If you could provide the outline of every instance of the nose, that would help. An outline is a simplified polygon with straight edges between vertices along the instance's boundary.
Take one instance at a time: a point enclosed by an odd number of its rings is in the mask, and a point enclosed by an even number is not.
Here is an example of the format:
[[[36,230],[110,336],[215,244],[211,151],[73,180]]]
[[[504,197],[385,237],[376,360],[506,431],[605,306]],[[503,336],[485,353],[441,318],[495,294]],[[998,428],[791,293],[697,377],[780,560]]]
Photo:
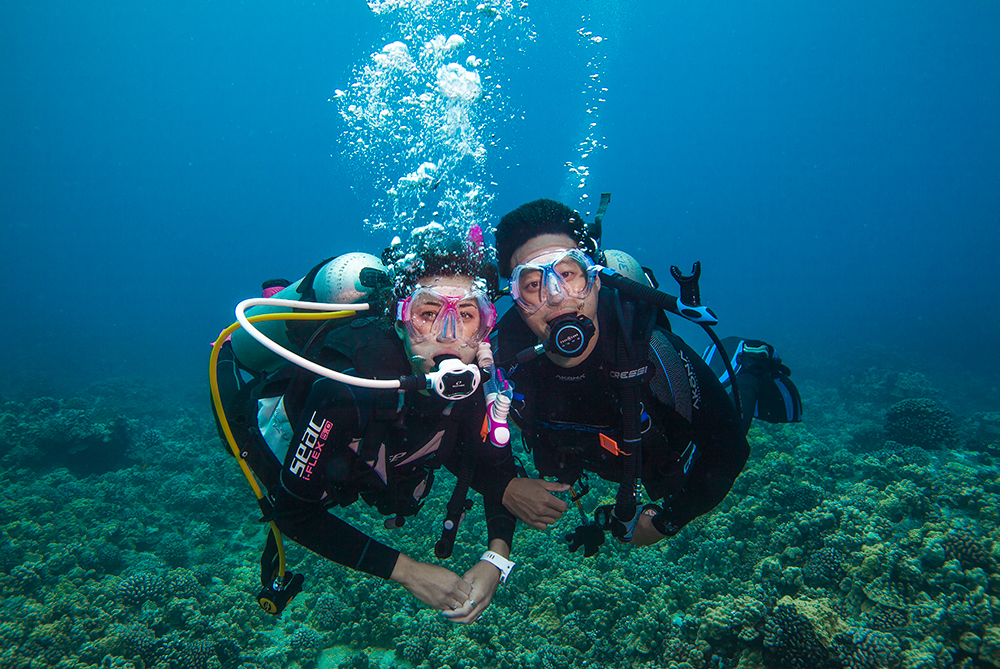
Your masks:
[[[564,301],[565,296],[561,279],[553,268],[549,268],[546,273],[545,283],[546,285],[546,300],[548,305],[555,306],[560,304]]]
[[[457,321],[455,311],[449,310],[444,315],[440,333],[436,340],[441,341],[455,341],[457,338]]]

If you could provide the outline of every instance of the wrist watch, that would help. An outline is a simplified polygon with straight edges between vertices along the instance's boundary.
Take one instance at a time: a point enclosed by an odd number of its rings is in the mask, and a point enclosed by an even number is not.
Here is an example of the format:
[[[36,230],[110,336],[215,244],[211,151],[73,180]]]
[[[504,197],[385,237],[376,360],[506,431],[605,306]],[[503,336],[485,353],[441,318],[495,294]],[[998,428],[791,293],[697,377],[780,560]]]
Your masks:
[[[487,551],[482,554],[480,561],[486,561],[492,564],[500,570],[500,583],[504,584],[516,563],[508,559],[493,551]]]

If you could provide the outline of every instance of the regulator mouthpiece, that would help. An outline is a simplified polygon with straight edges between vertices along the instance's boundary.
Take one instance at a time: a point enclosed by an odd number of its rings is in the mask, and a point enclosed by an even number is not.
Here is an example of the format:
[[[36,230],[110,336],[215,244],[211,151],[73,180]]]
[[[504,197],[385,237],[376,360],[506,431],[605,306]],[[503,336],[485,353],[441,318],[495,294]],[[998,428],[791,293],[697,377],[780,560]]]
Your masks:
[[[549,323],[550,329],[550,334],[545,348],[550,352],[568,358],[575,358],[583,354],[596,331],[593,321],[585,316],[580,315],[566,314],[555,319]]]
[[[451,400],[461,400],[473,394],[479,387],[482,377],[479,367],[474,364],[465,364],[455,356],[449,355],[442,355],[434,358],[438,371],[426,375],[430,386],[441,397]]]

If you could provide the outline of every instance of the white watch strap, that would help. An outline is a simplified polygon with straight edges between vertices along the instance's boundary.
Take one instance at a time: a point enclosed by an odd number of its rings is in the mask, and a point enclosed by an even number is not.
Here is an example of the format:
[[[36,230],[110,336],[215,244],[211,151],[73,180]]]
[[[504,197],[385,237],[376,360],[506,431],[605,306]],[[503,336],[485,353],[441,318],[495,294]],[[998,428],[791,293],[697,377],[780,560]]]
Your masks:
[[[485,551],[481,557],[481,561],[486,561],[492,564],[500,570],[501,576],[500,580],[501,584],[505,583],[515,563],[493,551]]]

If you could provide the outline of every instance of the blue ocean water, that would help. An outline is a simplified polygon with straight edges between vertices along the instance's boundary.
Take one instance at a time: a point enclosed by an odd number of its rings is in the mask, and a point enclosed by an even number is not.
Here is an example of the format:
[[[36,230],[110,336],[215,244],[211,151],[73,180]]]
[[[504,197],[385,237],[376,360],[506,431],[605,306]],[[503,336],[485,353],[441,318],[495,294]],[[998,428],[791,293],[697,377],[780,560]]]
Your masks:
[[[764,3],[601,0],[513,3],[416,2],[414,13],[386,5],[380,14],[362,0],[319,2],[105,2],[0,2],[0,236],[3,325],[0,329],[0,399],[71,398],[78,390],[109,378],[137,378],[204,415],[208,345],[231,320],[235,302],[257,293],[263,278],[299,278],[320,259],[353,250],[378,252],[398,230],[382,216],[394,207],[383,186],[417,167],[393,152],[410,139],[372,143],[379,130],[358,128],[345,103],[371,99],[372,89],[351,87],[385,45],[402,39],[415,55],[429,32],[464,35],[459,61],[484,76],[469,125],[484,152],[453,164],[433,203],[480,188],[474,211],[485,229],[522,202],[551,196],[591,214],[602,191],[613,193],[603,244],[631,252],[673,290],[668,268],[703,263],[702,297],[720,317],[719,333],[759,337],[774,343],[822,409],[824,429],[848,412],[829,397],[862,386],[860,374],[872,366],[925,376],[952,411],[999,411],[1000,289],[996,260],[1000,232],[1000,4],[987,0],[948,4],[923,1],[804,3],[785,0]],[[706,342],[698,330],[675,324],[697,349]],[[760,439],[780,452],[782,434]],[[467,54],[490,62],[469,66]],[[359,138],[375,148],[359,152]]]
[[[503,124],[502,143],[486,157],[494,195],[487,224],[524,201],[567,193],[567,163],[580,163],[578,144],[587,134],[591,61],[597,62],[606,101],[600,104],[597,132],[603,146],[588,157],[587,195],[613,192],[604,246],[624,248],[667,279],[669,266],[704,262],[704,297],[732,331],[756,333],[812,351],[842,352],[861,342],[901,347],[918,359],[968,367],[969,374],[1000,370],[993,338],[1000,324],[1000,286],[995,269],[1000,203],[1000,9],[988,0],[947,7],[930,1],[844,4],[598,1],[532,4],[523,10],[534,36],[505,45],[504,98],[516,121]],[[393,15],[376,15],[361,0],[311,3],[4,3],[2,26],[2,198],[4,321],[0,342],[9,372],[50,374],[73,384],[85,376],[135,370],[179,383],[203,372],[202,347],[239,297],[252,293],[263,276],[301,276],[316,259],[350,250],[382,248],[387,236],[365,232],[372,194],[355,190],[367,166],[351,163],[341,140],[347,129],[331,96],[352,81],[352,70],[396,36]],[[581,27],[605,38],[599,44],[580,38]]]

